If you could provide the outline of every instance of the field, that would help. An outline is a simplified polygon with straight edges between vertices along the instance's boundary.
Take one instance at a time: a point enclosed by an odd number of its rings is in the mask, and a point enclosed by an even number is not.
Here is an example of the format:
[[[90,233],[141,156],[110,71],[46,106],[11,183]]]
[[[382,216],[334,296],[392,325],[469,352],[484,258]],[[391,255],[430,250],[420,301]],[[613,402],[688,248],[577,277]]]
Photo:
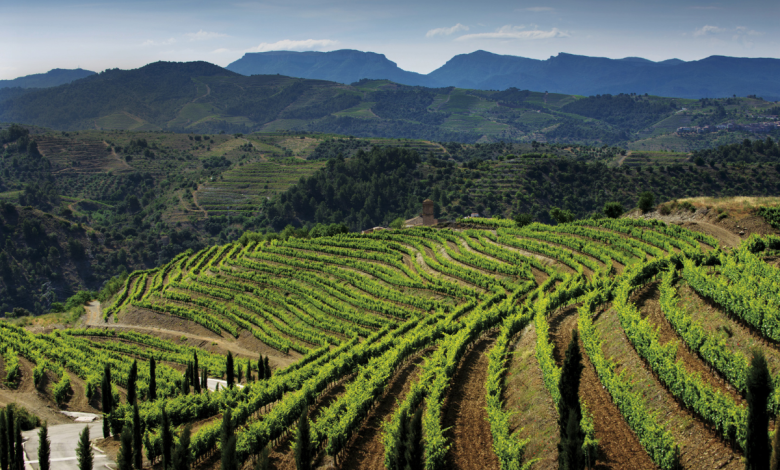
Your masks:
[[[563,399],[559,387],[564,356],[573,330],[578,329],[584,369],[579,393],[587,459],[597,468],[734,468],[742,468],[746,426],[746,375],[752,347],[764,350],[773,377],[780,373],[780,320],[768,297],[777,295],[780,271],[763,258],[780,248],[779,236],[751,237],[735,248],[725,248],[710,235],[648,219],[586,220],[555,226],[533,224],[520,228],[507,219],[464,219],[451,228],[420,228],[282,241],[234,243],[181,254],[163,267],[133,273],[113,300],[102,307],[90,306],[82,328],[38,334],[0,322],[6,388],[37,388],[42,397],[54,397],[63,406],[100,409],[99,386],[104,365],[110,366],[118,395],[124,398],[131,363],[138,359],[138,396],[148,464],[159,462],[162,449],[158,415],[165,405],[172,427],[196,421],[191,446],[198,468],[215,468],[222,417],[229,407],[235,420],[236,454],[241,462],[252,461],[265,446],[270,448],[271,468],[294,468],[290,435],[304,410],[308,415],[316,464],[354,469],[404,468],[407,451],[427,468],[517,468],[536,460],[533,468],[557,468],[558,411]],[[234,387],[206,393],[191,385],[207,377],[226,378],[226,352],[232,352],[241,391]],[[416,410],[421,410],[421,449],[410,448],[402,436]],[[130,423],[133,409],[123,401],[109,416],[117,428]],[[149,401],[150,357],[157,358],[157,398]],[[257,381],[260,357],[268,357],[274,375]],[[771,394],[766,412],[773,418],[780,409],[780,390]],[[197,353],[196,376],[181,373]]]

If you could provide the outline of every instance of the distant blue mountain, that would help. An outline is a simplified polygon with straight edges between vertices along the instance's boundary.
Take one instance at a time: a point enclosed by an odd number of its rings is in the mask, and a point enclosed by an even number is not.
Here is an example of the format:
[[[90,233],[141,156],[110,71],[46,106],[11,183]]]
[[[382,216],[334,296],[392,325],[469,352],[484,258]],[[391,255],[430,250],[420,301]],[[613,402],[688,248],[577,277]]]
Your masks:
[[[351,50],[329,52],[301,52],[281,51],[250,53],[228,65],[227,69],[244,75],[274,74],[351,83],[364,78],[377,79],[388,79],[401,84],[435,87],[453,86],[472,89],[503,90],[512,87],[531,90],[584,95],[628,93],[648,94],[671,97],[694,98],[756,95],[769,100],[780,100],[780,59],[713,56],[701,60],[688,62],[677,59],[656,62],[636,57],[613,59],[583,56],[561,53],[546,60],[539,60],[480,51],[455,56],[440,68],[426,75],[405,71],[381,54]]]
[[[95,74],[94,72],[78,68],[73,70],[69,69],[54,69],[45,73],[29,75],[10,80],[0,80],[0,88],[11,88],[15,87],[24,88],[48,88],[65,84],[70,83],[76,80]]]

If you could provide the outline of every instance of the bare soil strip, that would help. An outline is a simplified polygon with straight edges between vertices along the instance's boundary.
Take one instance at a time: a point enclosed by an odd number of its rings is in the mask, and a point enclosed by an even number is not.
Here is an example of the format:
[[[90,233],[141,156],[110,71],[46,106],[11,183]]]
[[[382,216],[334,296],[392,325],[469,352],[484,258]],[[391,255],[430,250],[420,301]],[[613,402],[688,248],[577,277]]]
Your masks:
[[[603,342],[602,346],[605,357],[610,358],[617,363],[616,373],[626,372],[626,376],[632,378],[634,388],[644,395],[649,411],[655,412],[661,424],[670,431],[681,448],[682,462],[686,469],[707,469],[711,468],[739,470],[745,466],[741,463],[742,453],[731,447],[697,417],[680,405],[662,384],[655,377],[627,339],[615,311],[610,309],[597,317],[594,325]],[[616,468],[643,468],[641,467],[621,466]]]
[[[496,337],[492,336],[478,340],[462,360],[454,376],[444,409],[442,427],[447,430],[444,435],[453,443],[448,456],[448,468],[469,470],[498,469],[500,464],[492,448],[492,434],[487,419],[485,389],[488,361],[487,352],[494,342]]]
[[[510,347],[511,355],[508,361],[503,395],[504,409],[514,412],[509,419],[511,433],[517,432],[518,439],[530,439],[525,448],[525,462],[540,458],[533,468],[537,470],[556,470],[558,466],[558,457],[557,444],[560,441],[556,410],[551,397],[544,384],[540,368],[535,355],[536,332],[532,323],[519,334]]]

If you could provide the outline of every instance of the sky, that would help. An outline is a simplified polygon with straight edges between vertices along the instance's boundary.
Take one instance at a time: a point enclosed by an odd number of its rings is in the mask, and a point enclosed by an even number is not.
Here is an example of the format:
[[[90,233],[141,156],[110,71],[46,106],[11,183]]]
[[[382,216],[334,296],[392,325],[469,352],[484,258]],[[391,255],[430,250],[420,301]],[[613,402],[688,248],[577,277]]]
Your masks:
[[[272,50],[321,51],[352,49],[381,53],[404,69],[428,74],[454,56],[478,50],[541,59],[564,53],[614,58],[641,57],[656,61],[670,59],[697,60],[713,55],[780,58],[780,0],[705,1],[687,0],[563,0],[559,1],[493,0],[336,0],[326,1],[302,0],[240,1],[130,0],[32,0],[17,2],[0,0],[0,79],[8,79],[58,68],[82,68],[99,72],[109,68],[133,69],[155,61],[207,61],[224,67],[247,53]]]

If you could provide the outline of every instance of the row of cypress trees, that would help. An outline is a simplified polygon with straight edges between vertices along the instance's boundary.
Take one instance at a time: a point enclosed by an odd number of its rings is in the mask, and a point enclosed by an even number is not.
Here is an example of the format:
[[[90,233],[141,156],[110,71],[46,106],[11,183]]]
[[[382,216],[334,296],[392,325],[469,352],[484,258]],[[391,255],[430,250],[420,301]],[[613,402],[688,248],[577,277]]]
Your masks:
[[[13,406],[9,404],[4,410],[0,410],[0,467],[3,470],[24,470],[24,454],[21,421],[15,414],[15,410]],[[46,445],[46,453],[48,456],[48,445]],[[48,457],[46,457],[47,462],[48,467]]]

